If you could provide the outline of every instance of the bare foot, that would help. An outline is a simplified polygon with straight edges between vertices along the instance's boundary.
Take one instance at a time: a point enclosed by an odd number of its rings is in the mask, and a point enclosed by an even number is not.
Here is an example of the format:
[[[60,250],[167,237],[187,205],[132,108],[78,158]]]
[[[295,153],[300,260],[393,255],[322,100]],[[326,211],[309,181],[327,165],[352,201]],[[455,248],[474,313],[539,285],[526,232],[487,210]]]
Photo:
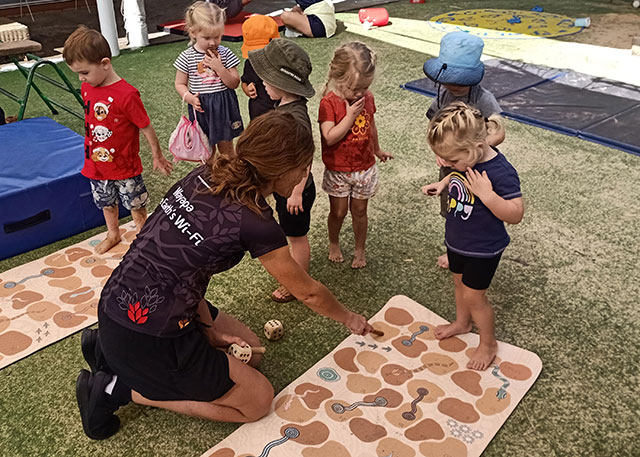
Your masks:
[[[96,254],[103,254],[108,251],[119,243],[120,243],[121,239],[120,234],[115,237],[111,237],[107,236],[104,240],[95,247]]]
[[[465,324],[460,323],[457,321],[453,321],[455,322],[449,324],[437,326],[434,331],[434,336],[439,340],[445,339],[455,335],[469,332],[471,329],[471,323]]]
[[[472,355],[467,365],[467,368],[482,371],[488,368],[494,359],[497,352],[497,343],[495,340],[490,344],[480,344]]]
[[[442,268],[444,269],[448,269],[449,267],[449,262],[447,254],[443,254],[437,258],[437,265]]]
[[[354,251],[354,256],[351,268],[356,269],[364,268],[366,265],[366,257],[365,252],[362,252]]]
[[[339,245],[330,243],[329,246],[329,255],[328,257],[330,261],[340,263],[344,261],[344,257],[343,256]]]
[[[271,294],[272,300],[279,303],[287,303],[292,301],[296,299],[288,290],[287,288],[282,285]]]

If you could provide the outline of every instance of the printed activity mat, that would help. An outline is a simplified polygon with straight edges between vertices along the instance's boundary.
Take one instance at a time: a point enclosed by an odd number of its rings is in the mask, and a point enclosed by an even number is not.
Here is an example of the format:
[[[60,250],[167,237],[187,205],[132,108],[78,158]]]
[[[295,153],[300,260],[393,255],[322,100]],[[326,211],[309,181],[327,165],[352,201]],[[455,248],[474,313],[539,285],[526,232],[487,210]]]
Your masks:
[[[429,25],[441,31],[450,31],[446,25],[453,25],[458,26],[459,30],[471,33],[487,39],[537,37],[552,38],[574,34],[582,31],[583,27],[575,25],[575,19],[566,16],[538,11],[505,10],[493,9],[474,9],[450,12],[429,18]],[[483,31],[474,30],[479,28]]]
[[[466,369],[469,354],[478,344],[478,335],[469,333],[439,341],[433,335],[434,327],[448,322],[406,296],[394,296],[370,321],[375,329],[385,332],[383,337],[351,335],[320,361],[285,389],[274,399],[272,412],[260,421],[242,426],[206,453],[202,457],[300,457],[468,457],[480,455],[539,375],[543,364],[536,354],[499,341],[498,354],[491,367],[481,373]]]
[[[94,248],[105,236],[105,232],[42,258],[20,266],[0,274],[0,369],[97,322],[97,306],[102,288],[135,237],[135,225],[131,222],[120,227],[122,242],[103,255],[95,255]]]

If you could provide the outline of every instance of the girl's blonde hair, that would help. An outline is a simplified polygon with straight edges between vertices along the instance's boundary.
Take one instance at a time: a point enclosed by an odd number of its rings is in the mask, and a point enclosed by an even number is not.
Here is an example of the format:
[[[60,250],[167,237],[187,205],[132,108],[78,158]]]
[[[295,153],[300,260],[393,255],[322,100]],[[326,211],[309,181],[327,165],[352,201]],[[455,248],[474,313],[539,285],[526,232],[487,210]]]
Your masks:
[[[481,154],[477,147],[477,143],[486,142],[487,136],[504,133],[504,128],[501,116],[493,115],[488,118],[484,118],[479,110],[460,101],[456,101],[439,110],[430,121],[427,133],[428,142],[432,150],[439,156],[447,160],[461,152],[468,152],[470,155],[469,159],[476,162]]]
[[[313,158],[315,147],[312,134],[306,126],[296,120],[292,114],[275,110],[253,119],[237,140],[235,156],[220,155],[212,165],[210,190],[214,194],[220,194],[229,200],[246,206],[259,215],[267,207],[260,204],[263,202],[262,191],[276,180],[295,169],[299,169],[309,166]]]
[[[323,95],[326,95],[330,89],[338,87],[344,87],[351,88],[355,86],[361,78],[374,78],[377,57],[375,53],[367,44],[357,41],[353,41],[342,45],[335,50],[333,57],[331,61],[327,81],[324,88]]]
[[[191,37],[191,44],[195,41],[191,35],[203,31],[211,31],[223,28],[226,20],[226,12],[215,3],[203,1],[196,1],[187,8],[185,15],[185,22]]]

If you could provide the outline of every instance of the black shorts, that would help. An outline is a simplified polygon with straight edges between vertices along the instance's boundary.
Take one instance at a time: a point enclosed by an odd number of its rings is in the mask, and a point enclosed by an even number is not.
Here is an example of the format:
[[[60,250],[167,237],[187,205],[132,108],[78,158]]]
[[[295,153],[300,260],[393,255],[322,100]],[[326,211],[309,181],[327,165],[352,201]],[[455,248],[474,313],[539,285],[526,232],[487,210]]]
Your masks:
[[[179,337],[165,338],[157,337],[137,332],[124,327],[109,318],[99,305],[99,334],[101,346],[108,365],[123,383],[146,398],[157,401],[186,400],[211,402],[227,393],[236,384],[229,378],[229,366],[227,356],[224,352],[211,346],[203,333],[196,328]],[[212,317],[215,321],[218,310],[209,304]]]
[[[484,290],[488,289],[490,285],[499,263],[502,254],[501,253],[494,257],[486,258],[471,257],[458,254],[447,249],[447,254],[449,262],[449,268],[452,273],[458,274],[462,274],[462,280],[463,284],[472,289],[479,290]]]
[[[316,189],[312,177],[311,182],[303,191],[302,200],[303,211],[298,213],[297,215],[289,213],[286,208],[287,198],[281,196],[276,193],[273,194],[276,201],[276,208],[280,225],[284,231],[286,236],[295,237],[301,237],[307,235],[310,227],[311,210],[316,197]]]
[[[326,37],[326,30],[324,25],[320,19],[314,14],[307,15],[307,16],[312,34],[314,38]]]

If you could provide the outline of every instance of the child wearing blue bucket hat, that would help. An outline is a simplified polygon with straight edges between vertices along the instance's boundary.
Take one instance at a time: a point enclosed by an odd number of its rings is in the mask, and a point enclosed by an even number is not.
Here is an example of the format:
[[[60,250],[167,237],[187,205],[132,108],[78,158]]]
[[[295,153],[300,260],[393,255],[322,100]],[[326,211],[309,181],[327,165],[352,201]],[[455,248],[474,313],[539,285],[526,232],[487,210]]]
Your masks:
[[[423,70],[427,77],[434,81],[437,87],[437,96],[427,111],[426,116],[431,120],[436,112],[456,101],[462,101],[480,111],[485,118],[501,113],[501,108],[493,94],[479,84],[484,76],[484,65],[480,59],[484,45],[483,39],[465,32],[452,32],[447,34],[441,39],[439,56],[428,60],[424,63]],[[489,145],[496,146],[504,141],[504,129],[500,133],[490,134],[488,139]],[[451,173],[452,169],[444,164],[437,156],[436,161],[440,169],[440,180]],[[446,218],[447,210],[447,195],[446,191],[441,194],[441,215]],[[449,267],[446,253],[438,257],[438,265],[443,268]]]

